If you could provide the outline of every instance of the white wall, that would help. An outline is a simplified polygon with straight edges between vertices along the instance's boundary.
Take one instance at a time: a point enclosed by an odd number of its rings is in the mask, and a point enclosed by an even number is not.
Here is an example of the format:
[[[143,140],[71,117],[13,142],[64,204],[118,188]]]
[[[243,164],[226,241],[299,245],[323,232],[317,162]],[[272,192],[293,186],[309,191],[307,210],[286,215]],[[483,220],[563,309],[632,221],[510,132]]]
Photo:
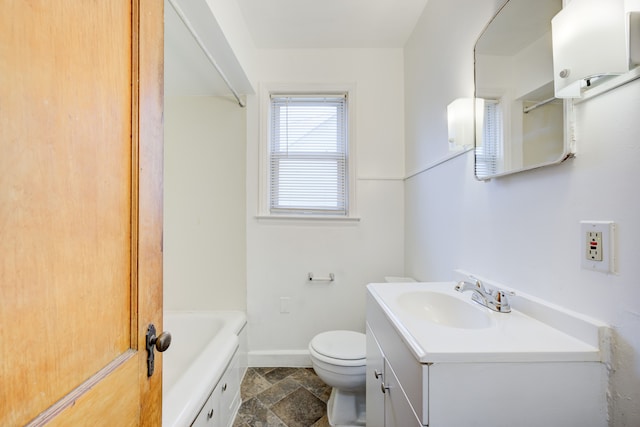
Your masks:
[[[171,97],[165,99],[164,204],[164,308],[170,310],[187,309],[191,310],[246,309],[246,250],[245,205],[246,111],[238,106],[235,100],[218,97]]]
[[[633,239],[640,238],[640,167],[640,121],[640,80],[576,106],[578,142],[578,157],[564,164],[480,183],[473,178],[473,154],[469,153],[407,180],[405,188],[405,237],[406,273],[422,280],[450,280],[454,269],[461,268],[608,322],[615,330],[611,393],[611,426],[640,426],[640,261],[640,248]],[[406,171],[416,171],[442,157],[446,149],[446,118],[442,111],[453,98],[473,94],[473,46],[476,38],[497,7],[496,0],[430,0],[405,51],[406,123]],[[618,240],[619,274],[609,275],[580,269],[579,220],[614,220],[619,228]]]
[[[364,331],[365,305],[365,287],[368,282],[381,281],[385,275],[399,275],[403,273],[403,118],[402,49],[360,50],[328,50],[261,50],[259,56],[260,83],[351,84],[356,85],[357,203],[360,222],[322,223],[304,221],[258,220],[259,120],[259,95],[249,97],[247,116],[248,131],[247,176],[247,301],[249,324],[250,364],[255,366],[309,364],[306,349],[311,338],[319,332],[332,329],[348,329]],[[333,283],[309,284],[306,279],[308,271],[322,277],[334,272],[336,279]],[[280,297],[290,298],[289,313],[280,313]]]

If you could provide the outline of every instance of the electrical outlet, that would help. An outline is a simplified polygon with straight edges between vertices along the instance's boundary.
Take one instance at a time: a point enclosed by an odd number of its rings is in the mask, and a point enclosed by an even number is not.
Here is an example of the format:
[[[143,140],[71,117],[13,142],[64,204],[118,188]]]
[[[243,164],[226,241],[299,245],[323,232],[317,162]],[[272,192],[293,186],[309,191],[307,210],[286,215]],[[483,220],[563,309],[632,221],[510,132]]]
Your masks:
[[[596,231],[588,231],[586,239],[586,258],[591,261],[603,261],[602,232]]]
[[[290,312],[290,304],[291,298],[289,297],[280,297],[280,313],[285,314],[291,313]]]
[[[599,271],[605,273],[616,273],[615,240],[615,223],[610,221],[581,221],[581,267],[586,270]]]

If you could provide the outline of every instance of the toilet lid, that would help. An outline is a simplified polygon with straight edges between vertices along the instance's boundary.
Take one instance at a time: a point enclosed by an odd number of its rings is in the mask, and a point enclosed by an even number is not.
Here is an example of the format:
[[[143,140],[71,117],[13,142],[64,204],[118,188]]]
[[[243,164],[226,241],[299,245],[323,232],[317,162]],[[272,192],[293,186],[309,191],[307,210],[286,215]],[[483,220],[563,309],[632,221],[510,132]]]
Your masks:
[[[330,358],[346,360],[357,360],[366,358],[366,336],[361,333],[353,331],[328,331],[315,336],[310,343],[313,349],[320,354]]]

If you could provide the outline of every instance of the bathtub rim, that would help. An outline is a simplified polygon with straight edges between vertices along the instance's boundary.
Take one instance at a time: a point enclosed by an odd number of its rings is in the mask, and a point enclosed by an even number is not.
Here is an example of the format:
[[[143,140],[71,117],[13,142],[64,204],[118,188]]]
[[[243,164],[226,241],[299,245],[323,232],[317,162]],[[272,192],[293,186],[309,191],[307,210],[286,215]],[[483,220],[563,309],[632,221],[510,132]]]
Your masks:
[[[167,427],[191,425],[193,421],[228,368],[232,360],[238,353],[240,346],[240,335],[247,326],[247,318],[245,312],[233,310],[165,310],[164,315],[177,315],[202,314],[209,315],[213,318],[224,317],[224,325],[219,332],[208,343],[183,374],[176,381],[170,389],[165,390],[163,383],[162,413],[162,426]]]

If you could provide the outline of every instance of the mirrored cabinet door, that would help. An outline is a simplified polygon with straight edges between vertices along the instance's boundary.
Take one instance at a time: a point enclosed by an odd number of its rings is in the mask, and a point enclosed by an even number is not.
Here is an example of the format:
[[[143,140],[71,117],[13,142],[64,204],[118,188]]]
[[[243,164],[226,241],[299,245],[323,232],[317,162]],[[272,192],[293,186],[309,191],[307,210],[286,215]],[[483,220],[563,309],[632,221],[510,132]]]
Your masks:
[[[554,98],[554,85],[551,28],[551,20],[562,8],[562,0],[508,0],[480,35],[475,47],[476,144],[475,174],[478,179],[487,179],[561,162],[572,156],[571,116],[572,108],[571,101]]]

